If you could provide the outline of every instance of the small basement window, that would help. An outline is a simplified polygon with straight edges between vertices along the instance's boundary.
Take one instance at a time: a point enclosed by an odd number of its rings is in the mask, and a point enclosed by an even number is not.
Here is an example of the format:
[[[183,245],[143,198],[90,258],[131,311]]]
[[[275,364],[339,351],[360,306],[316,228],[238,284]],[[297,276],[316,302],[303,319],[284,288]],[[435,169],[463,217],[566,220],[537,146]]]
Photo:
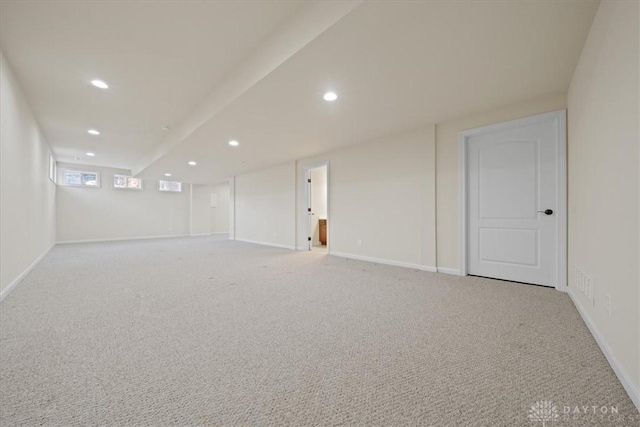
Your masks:
[[[114,175],[113,184],[114,188],[121,189],[127,189],[142,190],[142,179],[124,175]]]
[[[170,192],[181,192],[182,190],[181,186],[182,184],[181,182],[169,181],[160,180],[159,183],[159,191]]]
[[[86,172],[66,170],[64,172],[64,185],[71,186],[94,187],[100,187],[100,176],[98,172]]]

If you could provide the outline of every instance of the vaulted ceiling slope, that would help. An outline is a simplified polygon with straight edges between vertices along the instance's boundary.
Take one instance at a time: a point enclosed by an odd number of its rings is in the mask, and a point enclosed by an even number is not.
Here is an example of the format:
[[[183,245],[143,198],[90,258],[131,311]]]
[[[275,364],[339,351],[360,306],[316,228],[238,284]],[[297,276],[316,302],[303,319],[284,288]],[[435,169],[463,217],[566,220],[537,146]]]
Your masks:
[[[93,6],[64,3],[15,5],[2,11],[2,47],[24,85],[34,109],[59,158],[63,161],[90,146],[100,153],[94,163],[130,168],[144,177],[160,177],[165,171],[186,182],[215,183],[231,176],[426,124],[538,97],[566,91],[597,8],[598,1],[541,1],[355,2],[145,3],[97,3]],[[86,85],[94,76],[109,80],[113,88],[99,93]],[[338,100],[329,104],[321,98],[326,89],[338,92]],[[98,139],[91,139],[85,129],[99,126],[105,130]],[[241,142],[235,149],[226,144],[231,138]],[[162,124],[172,125],[168,133],[160,130]],[[186,165],[188,160],[197,160],[197,168]]]
[[[130,168],[164,137],[162,126],[176,126],[248,56],[260,46],[266,38],[288,21],[304,4],[295,2],[94,1],[61,1],[40,2],[3,0],[0,7],[0,46],[18,78],[36,116],[59,160],[70,160],[92,150],[98,154],[94,160],[98,164]],[[90,83],[92,79],[102,79],[111,86],[108,90],[95,89]],[[102,134],[97,138],[87,134],[89,128],[98,129]]]

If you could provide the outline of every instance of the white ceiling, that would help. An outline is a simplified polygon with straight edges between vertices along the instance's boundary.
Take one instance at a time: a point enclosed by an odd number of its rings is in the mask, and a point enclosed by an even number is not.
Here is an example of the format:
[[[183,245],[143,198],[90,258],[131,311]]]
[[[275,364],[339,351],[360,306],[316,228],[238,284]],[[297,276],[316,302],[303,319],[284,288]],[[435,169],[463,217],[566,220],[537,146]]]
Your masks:
[[[307,4],[278,2],[208,3],[95,4],[91,7],[70,3],[14,5],[2,14],[2,47],[27,91],[28,97],[58,157],[63,160],[89,148],[97,151],[96,164],[133,168],[145,177],[160,177],[165,171],[186,182],[215,183],[231,176],[426,124],[567,90],[598,4],[594,1],[478,1],[466,2],[357,2],[326,20],[323,26],[303,35],[312,40],[293,47],[268,42],[267,35],[279,32],[282,40],[295,39],[322,13]],[[229,78],[266,52],[280,57],[248,85],[214,109],[201,107],[230,85]],[[95,75],[109,81],[114,89],[99,91],[86,84]],[[174,135],[170,145],[159,127],[170,120],[169,124],[186,130]],[[322,92],[333,88],[340,97],[334,104],[322,101]],[[105,130],[96,143],[85,132],[90,126]],[[121,27],[108,42],[97,40],[109,33],[111,26]],[[241,144],[237,149],[227,146],[228,139],[237,139]],[[189,159],[199,162],[197,167],[186,166]],[[243,23],[241,31],[227,22]],[[93,52],[95,44],[105,46]]]
[[[70,160],[89,151],[96,151],[96,159],[85,159],[87,163],[130,168],[163,137],[162,125],[175,126],[227,75],[231,73],[242,59],[254,50],[302,6],[296,2],[202,2],[64,1],[36,2],[3,0],[0,7],[0,46],[13,69],[48,140],[59,160]],[[90,81],[97,78],[105,81],[111,86],[107,91],[91,86]],[[101,136],[93,137],[86,132],[91,128],[99,129]]]

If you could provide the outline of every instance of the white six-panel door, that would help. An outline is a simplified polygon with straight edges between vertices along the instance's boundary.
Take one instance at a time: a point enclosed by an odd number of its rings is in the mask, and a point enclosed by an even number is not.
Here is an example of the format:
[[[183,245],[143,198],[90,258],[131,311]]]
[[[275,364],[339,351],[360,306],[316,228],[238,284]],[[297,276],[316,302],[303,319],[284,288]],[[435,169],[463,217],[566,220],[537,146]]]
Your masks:
[[[564,162],[564,110],[477,129],[463,133],[462,140],[466,163],[466,274],[558,287],[561,281],[562,234],[564,209],[562,188],[565,180],[560,176],[564,169],[560,162]]]

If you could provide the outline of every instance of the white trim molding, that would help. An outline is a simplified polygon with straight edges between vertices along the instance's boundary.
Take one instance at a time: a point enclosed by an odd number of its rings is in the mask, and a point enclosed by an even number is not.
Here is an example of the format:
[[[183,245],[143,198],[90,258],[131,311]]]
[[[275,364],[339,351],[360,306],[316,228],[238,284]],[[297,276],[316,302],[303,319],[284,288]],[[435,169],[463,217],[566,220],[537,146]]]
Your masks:
[[[437,272],[445,274],[462,276],[461,275],[461,273],[459,269],[452,268],[438,267],[437,268]]]
[[[345,258],[375,263],[420,270],[422,271],[435,272],[437,271],[436,267],[428,266],[385,259],[371,257],[353,254],[344,253],[338,252],[331,252],[329,255]]]
[[[116,241],[140,240],[151,239],[171,238],[186,237],[193,237],[188,234],[175,234],[173,235],[167,235],[147,236],[131,237],[115,238],[95,239],[75,240],[59,241],[56,243],[62,245],[66,244],[89,243],[109,242]]]
[[[36,258],[34,262],[29,266],[18,276],[4,289],[0,293],[0,302],[2,302],[13,289],[30,273],[47,254],[51,251],[55,244],[53,244],[40,255]]]
[[[468,232],[467,219],[467,142],[470,137],[503,131],[532,124],[537,124],[551,121],[555,121],[558,144],[557,150],[557,167],[558,185],[556,209],[558,220],[558,239],[556,243],[558,258],[557,272],[555,288],[560,291],[566,291],[567,275],[567,210],[566,157],[567,144],[566,131],[566,109],[550,112],[476,128],[460,132],[459,137],[459,264],[460,268],[459,275],[467,276],[467,236]]]
[[[330,234],[331,199],[330,194],[331,189],[330,180],[330,164],[329,160],[322,160],[302,166],[303,177],[304,195],[306,202],[302,214],[306,219],[306,224],[307,224],[305,236],[303,236],[305,242],[302,246],[305,250],[310,251],[311,249],[307,240],[308,239],[311,227],[311,218],[308,213],[310,198],[308,181],[311,176],[311,170],[325,166],[326,166],[326,179],[327,191],[326,195],[327,221],[327,253],[332,253],[330,248],[332,240]],[[298,236],[296,236],[296,250],[300,250],[298,243]],[[295,220],[299,220],[297,214]],[[296,171],[296,181],[297,179],[297,169]],[[298,166],[296,161],[296,170]]]
[[[603,336],[580,303],[578,298],[573,293],[574,288],[568,287],[567,292],[578,312],[594,338],[623,387],[638,410],[640,412],[640,390],[633,382],[630,377],[616,358],[612,350],[606,342]]]
[[[277,244],[275,243],[265,242],[246,239],[238,238],[236,236],[235,240],[241,242],[253,244],[257,245],[268,246],[279,248],[292,250],[296,250],[296,247],[292,245]]]

